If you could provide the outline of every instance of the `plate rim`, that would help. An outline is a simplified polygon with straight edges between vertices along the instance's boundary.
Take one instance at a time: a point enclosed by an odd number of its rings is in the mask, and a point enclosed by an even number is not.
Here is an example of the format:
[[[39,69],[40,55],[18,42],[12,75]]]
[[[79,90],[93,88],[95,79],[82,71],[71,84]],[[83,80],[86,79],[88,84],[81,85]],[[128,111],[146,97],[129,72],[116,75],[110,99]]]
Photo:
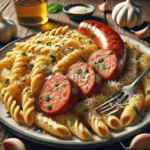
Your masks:
[[[77,142],[73,142],[70,140],[69,142],[64,139],[63,140],[65,141],[57,141],[45,139],[39,139],[41,138],[27,133],[12,126],[4,120],[3,120],[0,115],[0,123],[2,123],[6,128],[10,129],[9,132],[13,132],[12,133],[29,141],[40,144],[54,147],[61,148],[74,149],[79,148],[83,149],[88,147],[87,146],[90,148],[102,147],[102,146],[114,144],[119,141],[122,140],[124,140],[138,133],[139,133],[149,126],[150,126],[148,121],[147,123],[142,125],[139,129],[134,132],[132,132],[127,135],[127,134],[123,137],[115,138],[111,137],[107,139],[105,139],[105,141],[101,143],[101,141],[99,144],[99,141],[87,141]],[[17,42],[28,38],[33,36],[37,34],[33,34],[22,38],[20,38],[11,42],[2,48],[0,49],[0,53],[8,47]],[[144,43],[139,40],[138,40],[134,38],[124,34],[120,34],[121,36],[121,38],[127,38],[131,39],[135,42],[141,43],[138,45],[141,45],[149,49],[149,46],[148,46]],[[62,140],[61,137],[60,139]]]

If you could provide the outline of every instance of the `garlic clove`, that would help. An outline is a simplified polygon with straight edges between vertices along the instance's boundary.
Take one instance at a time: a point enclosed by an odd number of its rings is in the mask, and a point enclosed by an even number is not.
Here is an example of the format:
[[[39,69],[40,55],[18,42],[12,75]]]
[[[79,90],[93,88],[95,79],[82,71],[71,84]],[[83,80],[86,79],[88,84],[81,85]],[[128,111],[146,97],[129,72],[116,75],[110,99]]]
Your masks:
[[[9,150],[26,150],[25,146],[24,146],[23,142],[16,138],[8,138],[10,139],[6,139],[2,144],[3,146]]]
[[[149,24],[147,24],[147,26],[142,29],[141,29],[137,31],[131,30],[131,32],[133,32],[138,38],[143,39],[149,37]]]
[[[109,5],[105,2],[102,3],[102,4],[98,6],[100,11],[104,12],[109,11],[111,11],[111,9]]]

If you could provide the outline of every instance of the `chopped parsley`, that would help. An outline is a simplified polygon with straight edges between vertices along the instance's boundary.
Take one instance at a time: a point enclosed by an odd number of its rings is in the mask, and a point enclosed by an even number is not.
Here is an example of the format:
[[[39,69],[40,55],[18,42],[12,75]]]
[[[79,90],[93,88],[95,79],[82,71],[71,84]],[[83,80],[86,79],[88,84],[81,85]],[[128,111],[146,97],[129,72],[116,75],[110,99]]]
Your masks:
[[[26,52],[24,52],[20,53],[24,56],[27,56]]]
[[[110,50],[109,55],[115,54],[111,51]]]
[[[33,69],[34,65],[34,64],[30,64],[30,65]]]
[[[89,72],[88,68],[86,68],[85,71],[87,74]]]
[[[95,61],[93,64],[94,69],[95,68],[99,68],[99,66]]]
[[[102,57],[98,59],[98,63],[99,61],[100,63],[104,61],[104,58]]]
[[[123,43],[127,44],[129,43],[125,42]]]
[[[7,112],[7,116],[5,117],[10,118],[12,117],[9,111]]]
[[[52,71],[50,71],[46,73],[48,74],[46,75],[52,75]]]
[[[41,44],[43,42],[39,40],[38,39],[37,44]]]
[[[50,59],[51,58],[53,63],[57,61],[55,56],[54,55],[50,55]]]
[[[52,43],[51,42],[47,42],[46,44],[47,46],[51,46]]]
[[[137,107],[138,106],[133,106],[133,108],[137,115],[138,113],[139,115],[139,111]]]
[[[92,44],[93,43],[91,39],[89,42],[89,44]]]
[[[85,62],[85,58],[82,56],[80,56],[80,60],[84,62]]]
[[[10,79],[8,77],[5,81],[6,84],[10,83]]]
[[[51,99],[48,95],[46,97],[45,95],[45,100],[48,101]]]
[[[52,129],[52,125],[48,125],[51,127]]]
[[[53,108],[52,107],[52,104],[48,104],[47,107],[49,109]]]
[[[11,66],[7,66],[7,69],[10,70],[13,68]]]
[[[103,64],[102,67],[102,69],[106,69],[107,68],[106,64]]]
[[[37,127],[34,127],[33,131],[34,129],[34,133],[35,132],[41,129]]]
[[[83,38],[80,37],[77,39],[81,40]]]
[[[57,87],[58,87],[59,84],[57,82],[54,84],[56,88]]]
[[[81,74],[82,73],[82,69],[80,68],[77,70],[76,71],[77,74]]]
[[[150,94],[150,90],[147,90],[147,95],[149,95]]]
[[[70,119],[70,125],[74,125],[75,123],[75,119]]]

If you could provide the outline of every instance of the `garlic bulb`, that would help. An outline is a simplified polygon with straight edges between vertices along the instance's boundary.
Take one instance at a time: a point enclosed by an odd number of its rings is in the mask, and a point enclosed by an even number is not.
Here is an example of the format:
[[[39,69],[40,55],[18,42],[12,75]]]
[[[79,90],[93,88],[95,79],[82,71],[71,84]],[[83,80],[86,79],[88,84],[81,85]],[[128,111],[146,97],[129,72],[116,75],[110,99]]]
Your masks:
[[[6,139],[2,144],[3,146],[9,150],[26,150],[25,146],[24,145],[19,139],[15,138],[8,138],[10,139]]]
[[[122,2],[116,5],[113,10],[112,13],[112,17],[113,21],[117,23],[119,26],[124,27],[132,28],[136,26],[140,26],[145,20],[146,14],[143,8],[137,4],[132,2],[131,0],[127,0],[124,2]]]
[[[0,42],[8,42],[11,38],[16,36],[17,32],[17,28],[14,22],[7,18],[4,18],[1,11],[0,12]]]

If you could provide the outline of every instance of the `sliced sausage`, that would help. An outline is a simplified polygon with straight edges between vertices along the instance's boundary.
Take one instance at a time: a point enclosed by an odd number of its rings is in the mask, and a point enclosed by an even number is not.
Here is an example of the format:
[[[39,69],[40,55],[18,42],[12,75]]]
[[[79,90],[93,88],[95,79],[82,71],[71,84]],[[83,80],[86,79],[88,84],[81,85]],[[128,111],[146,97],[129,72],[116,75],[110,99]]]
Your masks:
[[[69,67],[67,74],[68,78],[71,80],[76,84],[77,84],[79,88],[81,93],[81,97],[84,98],[92,95],[97,93],[98,89],[96,88],[101,88],[102,84],[102,80],[100,76],[96,74],[93,68],[87,64],[83,62],[80,62],[76,63]]]
[[[93,67],[102,77],[102,78],[106,80],[110,80],[112,79],[114,74],[116,73],[116,69],[118,65],[118,60],[116,55],[112,50],[108,50],[104,49],[106,50],[102,49],[104,50],[99,50],[93,53],[89,58],[87,63]]]
[[[61,111],[58,113],[64,113],[71,110],[76,104],[78,102],[79,98],[79,90],[77,86],[73,83],[71,85],[72,88],[71,95],[70,99],[65,107],[64,106],[62,110],[61,108]]]
[[[100,47],[98,48],[105,49],[109,49],[113,51],[116,55],[118,59],[118,65],[116,69],[116,73],[117,72],[114,76],[112,73],[112,79],[114,79],[118,78],[121,74],[124,68],[126,60],[127,52],[126,53],[126,48],[123,41],[117,32],[116,32],[112,29],[106,25],[100,22],[93,20],[83,20],[85,21],[81,22],[78,28],[78,32],[88,37],[92,38],[95,43]]]
[[[66,76],[62,75],[56,75],[58,76],[53,76],[48,80],[47,80],[43,86],[39,96],[39,104],[42,110],[47,113],[50,114],[57,114],[66,106],[69,101],[71,97],[72,92],[71,85],[70,81],[69,80]]]

